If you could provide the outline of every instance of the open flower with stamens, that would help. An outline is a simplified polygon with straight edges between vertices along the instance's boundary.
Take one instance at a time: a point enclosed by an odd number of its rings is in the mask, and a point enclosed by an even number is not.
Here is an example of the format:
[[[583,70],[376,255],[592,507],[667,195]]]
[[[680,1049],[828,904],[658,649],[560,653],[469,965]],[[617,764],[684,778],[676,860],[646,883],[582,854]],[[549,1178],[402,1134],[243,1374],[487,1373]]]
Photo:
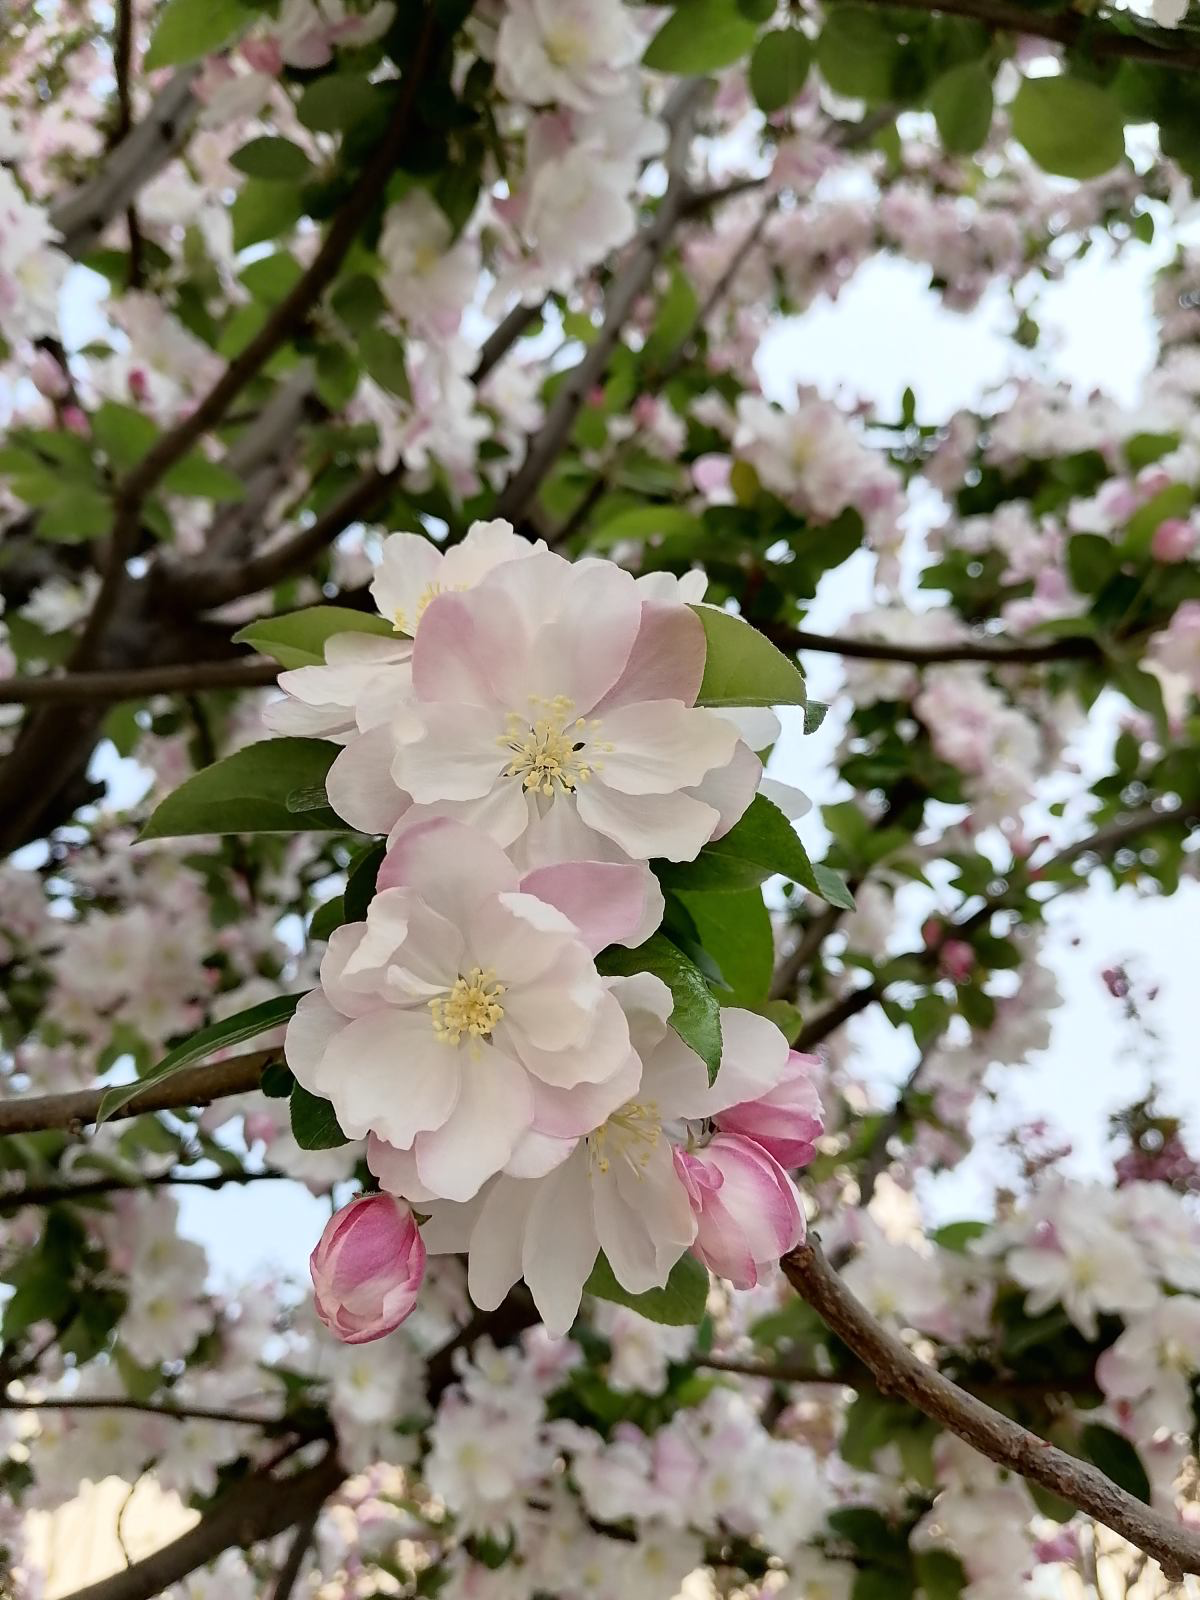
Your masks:
[[[405,1154],[422,1195],[466,1200],[529,1145],[521,1170],[546,1171],[547,1158],[564,1159],[572,1148],[565,1140],[589,1130],[620,1105],[637,1073],[624,1012],[595,968],[594,954],[613,942],[635,945],[647,938],[662,916],[662,896],[649,870],[631,863],[579,862],[521,874],[492,840],[460,824],[444,819],[419,824],[401,835],[382,864],[365,922],[343,926],[332,935],[321,969],[321,988],[305,997],[288,1027],[284,1055],[300,1084],[330,1101],[351,1138],[374,1134]]]
[[[412,652],[413,693],[392,716],[390,782],[416,804],[412,816],[449,815],[477,826],[527,864],[574,859],[688,860],[741,814],[757,789],[762,767],[733,720],[695,706],[706,659],[703,627],[685,603],[646,597],[631,575],[607,561],[568,562],[549,551],[498,566],[467,593],[439,593],[426,607]],[[370,829],[381,821],[374,798],[382,792],[378,746],[364,743],[340,756],[330,775],[330,801],[351,824]]]
[[[700,1223],[713,1232],[712,1218],[698,1217],[678,1153],[702,1152],[711,1139],[711,1119],[727,1106],[762,1099],[787,1075],[789,1051],[783,1035],[766,1019],[734,1007],[721,1012],[724,1044],[720,1073],[711,1087],[704,1064],[668,1027],[672,999],[665,985],[648,973],[611,981],[612,992],[624,1009],[638,1063],[620,1104],[595,1122],[585,1136],[566,1141],[539,1134],[525,1145],[516,1163],[526,1175],[501,1175],[467,1205],[440,1204],[414,1186],[415,1164],[374,1138],[368,1146],[368,1162],[383,1186],[431,1214],[422,1231],[430,1254],[468,1252],[468,1286],[474,1303],[484,1310],[496,1308],[518,1278],[523,1277],[550,1333],[563,1334],[570,1328],[598,1252],[603,1250],[619,1283],[636,1294],[664,1284],[673,1266],[696,1239]],[[566,1159],[550,1150],[552,1144],[566,1147]]]
[[[423,535],[401,532],[387,537],[370,591],[379,613],[393,626],[395,637],[350,631],[331,635],[325,646],[325,664],[297,668],[281,673],[278,682],[286,697],[267,706],[263,719],[271,730],[281,734],[324,737],[349,745],[390,719],[398,703],[410,694],[413,636],[430,601],[438,594],[469,589],[500,563],[530,557],[545,546],[522,539],[506,521],[474,522],[461,542],[444,551]],[[388,814],[377,831],[387,831],[407,803],[406,797],[388,794]]]

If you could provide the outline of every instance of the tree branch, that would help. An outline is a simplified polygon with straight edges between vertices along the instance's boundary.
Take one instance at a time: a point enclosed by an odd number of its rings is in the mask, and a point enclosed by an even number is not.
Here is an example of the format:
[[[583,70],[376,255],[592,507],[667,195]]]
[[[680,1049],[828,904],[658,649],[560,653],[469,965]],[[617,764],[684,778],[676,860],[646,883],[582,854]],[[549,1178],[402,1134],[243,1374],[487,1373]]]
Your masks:
[[[216,1100],[257,1090],[264,1067],[280,1057],[279,1048],[242,1054],[221,1062],[186,1067],[141,1090],[113,1115],[113,1119],[124,1119],[155,1111],[174,1110],[207,1105]],[[78,1134],[95,1120],[107,1088],[97,1088],[59,1094],[0,1101],[0,1136],[56,1129]]]
[[[191,1188],[215,1191],[231,1185],[242,1186],[264,1181],[293,1181],[288,1173],[274,1170],[225,1172],[204,1176],[176,1174],[172,1172],[127,1179],[113,1176],[105,1176],[73,1183],[27,1185],[9,1192],[0,1191],[0,1214],[6,1214],[26,1206],[42,1206],[97,1197],[108,1194],[159,1188]]]
[[[318,1506],[298,1526],[276,1580],[270,1600],[289,1600],[295,1588],[303,1564],[313,1540],[320,1510]]]
[[[1074,11],[1050,12],[1004,0],[912,0],[912,9],[969,18],[997,30],[1042,38],[1067,47],[1078,47],[1090,54],[1094,60],[1121,59],[1146,63],[1176,71],[1200,71],[1200,48],[1181,44],[1175,30],[1145,24],[1140,35],[1121,33]],[[866,4],[889,5],[892,0],[866,0]]]
[[[37,1398],[19,1397],[6,1394],[0,1397],[0,1411],[61,1411],[65,1412],[124,1411],[157,1416],[172,1420],[206,1420],[258,1428],[271,1427],[285,1419],[279,1417],[254,1415],[230,1409],[187,1404],[177,1405],[167,1401],[142,1401],[127,1397],[74,1396]]]
[[[991,1460],[1048,1489],[1094,1517],[1158,1561],[1168,1578],[1178,1582],[1185,1573],[1200,1573],[1200,1536],[1128,1494],[1095,1468],[1061,1450],[1017,1424],[918,1359],[902,1342],[880,1326],[832,1269],[815,1241],[808,1242],[784,1258],[780,1266],[795,1290],[869,1370],[882,1393],[900,1396]]]
[[[87,704],[146,698],[157,694],[186,693],[207,690],[254,688],[272,685],[281,669],[278,664],[262,657],[249,655],[228,660],[117,671],[70,672],[33,677],[15,677],[0,681],[0,704]]]
[[[132,62],[135,20],[132,0],[117,0],[115,36],[113,53],[117,92],[118,116],[114,130],[113,145],[118,145],[130,134],[133,124],[132,85]],[[131,197],[125,211],[129,250],[129,264],[126,287],[135,288],[140,286],[142,275],[142,239],[135,205]]]
[[[784,625],[756,624],[758,628],[780,648],[794,652],[803,650],[840,655],[847,658],[929,665],[960,662],[979,662],[1002,666],[1046,663],[1065,660],[1094,660],[1103,657],[1102,649],[1096,640],[1086,636],[1012,642],[997,640],[970,639],[935,645],[910,645],[813,633]]]

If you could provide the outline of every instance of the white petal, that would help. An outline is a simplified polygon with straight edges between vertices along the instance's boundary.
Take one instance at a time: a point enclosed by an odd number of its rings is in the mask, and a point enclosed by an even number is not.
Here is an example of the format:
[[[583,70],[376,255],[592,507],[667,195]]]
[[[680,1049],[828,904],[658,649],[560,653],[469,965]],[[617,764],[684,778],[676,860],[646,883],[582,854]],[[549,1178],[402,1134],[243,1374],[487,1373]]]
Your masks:
[[[391,775],[393,740],[390,727],[383,725],[354,737],[335,759],[327,774],[326,789],[330,807],[351,826],[368,834],[386,834],[410,806],[410,797],[397,787]]]
[[[346,1018],[336,1011],[320,990],[314,990],[302,998],[287,1026],[284,1044],[284,1054],[287,1064],[303,1087],[312,1090],[326,1050],[330,1042],[346,1024]]]
[[[485,798],[504,778],[505,768],[512,756],[502,742],[505,718],[493,708],[465,704],[427,703],[410,707],[393,723],[396,739],[391,768],[392,781],[421,804]]]
[[[345,1133],[359,1139],[374,1131],[391,1144],[407,1149],[419,1132],[439,1128],[452,1115],[459,1099],[461,1070],[457,1051],[436,1039],[428,1012],[408,1012],[388,1007],[349,1022],[328,1047],[312,1090],[332,1100]]]
[[[577,803],[580,819],[618,844],[632,860],[660,858],[676,861],[694,860],[720,822],[720,812],[685,794],[629,795],[612,790],[596,778],[578,790]]]
[[[620,707],[603,716],[600,736],[615,747],[601,758],[603,785],[629,795],[667,794],[699,784],[711,769],[724,766],[732,759],[739,737],[730,722],[709,712],[685,706],[680,701],[658,700]]]
[[[517,873],[499,845],[477,831],[451,819],[436,819],[400,829],[394,836],[376,881],[380,892],[398,885],[409,888],[434,910],[465,932],[471,929],[483,905],[493,903],[496,896],[517,886]]]
[[[486,1190],[480,1214],[472,1233],[468,1265],[468,1290],[472,1301],[480,1310],[489,1311],[498,1307],[521,1274],[522,1237],[529,1208],[534,1200],[538,1185],[501,1177]]]
[[[485,1045],[475,1060],[468,1045],[463,1045],[455,1052],[462,1056],[461,1091],[452,1115],[434,1132],[423,1135],[416,1143],[418,1173],[425,1184],[438,1196],[454,1200],[470,1200],[488,1178],[501,1171],[511,1156],[519,1138],[531,1127],[534,1111],[533,1096],[525,1070],[493,1046]]]
[[[594,1265],[599,1248],[587,1170],[587,1153],[581,1149],[549,1178],[536,1185],[537,1192],[526,1223],[522,1257],[523,1276],[550,1335],[566,1335],[578,1313],[583,1287]]]

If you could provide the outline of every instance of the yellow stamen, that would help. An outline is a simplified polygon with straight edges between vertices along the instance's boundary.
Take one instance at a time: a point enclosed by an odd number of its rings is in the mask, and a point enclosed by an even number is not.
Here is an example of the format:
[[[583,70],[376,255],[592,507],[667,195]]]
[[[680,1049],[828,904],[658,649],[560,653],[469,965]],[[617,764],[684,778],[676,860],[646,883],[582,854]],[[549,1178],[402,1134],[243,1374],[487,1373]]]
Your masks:
[[[515,712],[508,715],[505,732],[496,741],[513,754],[505,775],[520,778],[525,789],[551,797],[558,793],[572,793],[604,766],[591,752],[611,751],[614,746],[597,740],[595,735],[600,725],[598,720],[571,716],[575,704],[564,695],[548,700],[530,696],[531,712],[527,717]]]
[[[587,1137],[589,1159],[603,1175],[610,1170],[612,1156],[624,1160],[637,1173],[648,1165],[652,1152],[658,1145],[662,1131],[661,1117],[656,1103],[630,1101],[623,1106]]]
[[[447,994],[428,1001],[434,1032],[439,1041],[456,1047],[465,1035],[474,1040],[488,1038],[505,1014],[500,999],[507,987],[496,982],[494,971],[474,967],[466,976],[459,976]]]

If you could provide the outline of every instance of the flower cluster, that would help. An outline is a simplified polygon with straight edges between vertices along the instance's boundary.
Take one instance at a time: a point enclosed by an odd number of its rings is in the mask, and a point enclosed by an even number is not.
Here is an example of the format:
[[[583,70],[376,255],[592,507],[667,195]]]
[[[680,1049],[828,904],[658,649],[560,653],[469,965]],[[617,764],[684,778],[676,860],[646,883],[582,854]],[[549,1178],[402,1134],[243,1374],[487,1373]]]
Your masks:
[[[744,1287],[803,1236],[803,1207],[785,1167],[811,1159],[820,1103],[778,1028],[747,1010],[725,1008],[718,1079],[671,1028],[672,992],[652,972],[606,978],[596,961],[610,946],[641,947],[662,923],[664,900],[649,860],[689,861],[744,814],[763,776],[756,750],[774,739],[771,713],[742,718],[697,706],[706,661],[705,630],[687,600],[703,594],[703,578],[638,580],[606,560],[573,563],[497,524],[478,524],[445,554],[415,534],[389,539],[372,593],[396,635],[335,634],[323,664],[282,675],[287,697],[268,713],[275,729],[323,734],[343,741],[327,782],[331,802],[350,823],[389,837],[365,919],[336,929],[321,967],[321,988],[303,999],[287,1031],[286,1058],[300,1085],[331,1103],[347,1135],[368,1140],[367,1161],[384,1189],[427,1215],[422,1248],[396,1246],[393,1202],[361,1200],[335,1219],[313,1262],[320,1311],[345,1338],[388,1332],[413,1303],[395,1284],[420,1282],[425,1252],[467,1251],[474,1302],[493,1309],[522,1275],[551,1331],[567,1331],[601,1249],[623,1288],[637,1294],[663,1285],[684,1250]]]

